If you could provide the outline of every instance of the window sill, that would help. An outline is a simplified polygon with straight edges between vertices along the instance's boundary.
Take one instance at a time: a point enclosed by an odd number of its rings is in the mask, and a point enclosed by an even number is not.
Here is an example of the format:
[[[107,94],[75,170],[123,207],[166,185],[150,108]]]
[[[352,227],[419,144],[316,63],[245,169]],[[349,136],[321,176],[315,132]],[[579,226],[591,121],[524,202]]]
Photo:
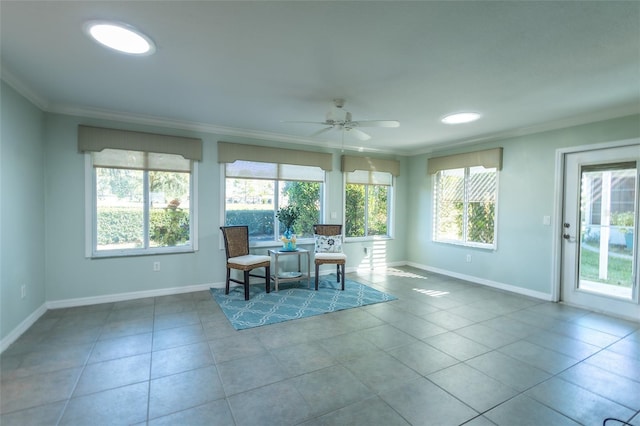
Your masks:
[[[389,241],[395,239],[390,236],[368,236],[366,237],[351,237],[345,238],[344,243],[368,242],[371,241]],[[266,249],[277,248],[282,247],[282,243],[279,241],[262,241],[258,242],[250,242],[250,249]],[[306,238],[302,239],[298,239],[296,243],[297,246],[312,246],[315,244],[315,240],[312,238]],[[225,249],[223,245],[221,249]]]
[[[266,249],[282,247],[282,241],[260,241],[262,242],[258,242],[250,243],[250,249],[262,249],[262,248]],[[302,239],[297,239],[296,245],[300,246],[309,245],[314,245],[315,243],[314,238],[306,238]]]
[[[393,240],[394,238],[390,236],[386,235],[387,236],[376,236],[354,237],[346,237],[345,239],[345,243],[356,242],[378,241],[386,241]]]
[[[195,253],[196,250],[190,246],[189,247],[173,248],[170,249],[166,248],[158,248],[142,250],[106,250],[92,253],[90,257],[92,259],[118,258],[165,255],[172,254]]]
[[[439,244],[443,244],[468,248],[471,248],[484,250],[493,251],[497,250],[497,246],[493,245],[477,243],[468,243],[450,240],[431,240],[435,243]]]

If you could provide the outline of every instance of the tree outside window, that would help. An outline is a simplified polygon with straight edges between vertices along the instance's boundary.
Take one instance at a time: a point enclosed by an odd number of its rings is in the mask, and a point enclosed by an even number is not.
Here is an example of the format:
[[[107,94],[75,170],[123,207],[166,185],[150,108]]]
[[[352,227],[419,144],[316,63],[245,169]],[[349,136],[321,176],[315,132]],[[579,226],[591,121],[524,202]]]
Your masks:
[[[321,222],[320,217],[321,210],[320,207],[321,184],[318,182],[290,181],[283,184],[283,195],[280,206],[291,205],[295,205],[299,208],[300,215],[294,226],[294,231],[299,238],[313,238],[313,225]]]
[[[191,162],[179,156],[160,154],[165,169],[175,170],[152,170],[154,153],[113,150],[105,150],[92,155],[94,165],[95,197],[94,254],[136,254],[150,250],[191,247]],[[167,163],[173,167],[166,167]]]
[[[442,170],[437,173],[434,194],[434,241],[447,242],[489,247],[495,247],[495,237],[497,186],[497,170],[493,168],[486,169],[480,166],[456,169]]]
[[[347,182],[345,186],[345,236],[350,237],[389,236],[390,206],[390,195],[392,179],[391,173],[355,171],[347,174]]]
[[[225,164],[226,181],[225,186],[225,225],[248,225],[250,234],[250,242],[265,242],[278,241],[284,229],[280,229],[280,224],[275,215],[278,209],[292,204],[297,206],[301,214],[293,228],[298,238],[313,238],[313,224],[321,223],[321,207],[324,173],[319,167],[313,167],[243,161]],[[284,175],[288,179],[277,179]]]

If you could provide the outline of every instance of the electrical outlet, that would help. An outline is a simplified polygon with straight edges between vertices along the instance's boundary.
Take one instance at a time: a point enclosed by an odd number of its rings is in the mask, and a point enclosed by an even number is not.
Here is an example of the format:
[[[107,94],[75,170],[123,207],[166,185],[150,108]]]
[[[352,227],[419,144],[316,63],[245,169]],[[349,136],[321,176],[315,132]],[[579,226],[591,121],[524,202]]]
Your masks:
[[[26,296],[26,285],[22,285],[21,288],[21,297],[23,300]]]
[[[467,254],[466,257],[466,261],[467,263],[471,263],[472,261],[472,256],[469,254]]]
[[[157,261],[153,263],[153,271],[160,271],[160,262],[157,262]]]

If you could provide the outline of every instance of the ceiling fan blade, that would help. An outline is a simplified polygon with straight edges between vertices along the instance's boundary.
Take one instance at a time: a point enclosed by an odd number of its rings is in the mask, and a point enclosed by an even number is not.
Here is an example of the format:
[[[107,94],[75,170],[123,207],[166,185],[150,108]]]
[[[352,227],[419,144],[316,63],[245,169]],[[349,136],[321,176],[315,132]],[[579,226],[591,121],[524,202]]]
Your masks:
[[[333,129],[334,128],[333,126],[329,126],[329,127],[324,128],[310,135],[310,137],[316,137],[324,133]]]
[[[328,123],[327,122],[323,122],[305,121],[281,121],[281,123],[285,123],[304,124],[313,124],[324,125],[328,125]]]
[[[351,127],[344,130],[352,132],[358,139],[365,141],[371,139],[371,136],[364,132],[356,128]]]
[[[379,127],[392,128],[399,127],[400,125],[399,121],[391,120],[368,120],[366,121],[358,121],[353,123],[357,123],[358,127]]]

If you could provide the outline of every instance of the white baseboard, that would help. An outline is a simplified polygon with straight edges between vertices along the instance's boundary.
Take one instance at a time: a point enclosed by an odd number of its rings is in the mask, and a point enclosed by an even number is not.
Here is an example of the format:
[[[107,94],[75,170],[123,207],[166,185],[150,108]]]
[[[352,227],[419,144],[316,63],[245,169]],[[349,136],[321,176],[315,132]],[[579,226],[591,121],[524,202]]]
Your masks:
[[[207,290],[211,288],[225,288],[225,282],[208,283],[186,286],[158,289],[143,291],[122,293],[90,297],[58,300],[46,302],[44,306],[48,309],[56,309],[83,306],[105,303],[110,303],[137,299],[186,293]],[[264,278],[251,277],[250,284],[264,284]],[[327,275],[336,272],[332,269],[324,268],[319,275]],[[352,272],[356,272],[359,268],[353,267],[345,269],[347,273]],[[405,262],[397,262],[386,266],[400,266],[405,264]],[[232,282],[231,287],[241,285]],[[310,278],[314,278],[313,272]]]
[[[547,301],[553,301],[553,295],[550,293],[544,293],[512,285],[476,277],[442,269],[432,267],[412,262],[406,262],[405,265],[451,277],[460,279],[478,284],[527,296]]]
[[[99,296],[49,301],[45,304],[48,309],[56,309],[90,305],[123,301],[145,298],[179,294],[207,290],[212,287],[224,287],[224,283],[207,283],[201,284],[168,288],[114,294]]]
[[[46,313],[47,309],[46,302],[33,312],[6,336],[0,340],[0,354],[3,352],[13,343],[36,322],[40,317]]]

